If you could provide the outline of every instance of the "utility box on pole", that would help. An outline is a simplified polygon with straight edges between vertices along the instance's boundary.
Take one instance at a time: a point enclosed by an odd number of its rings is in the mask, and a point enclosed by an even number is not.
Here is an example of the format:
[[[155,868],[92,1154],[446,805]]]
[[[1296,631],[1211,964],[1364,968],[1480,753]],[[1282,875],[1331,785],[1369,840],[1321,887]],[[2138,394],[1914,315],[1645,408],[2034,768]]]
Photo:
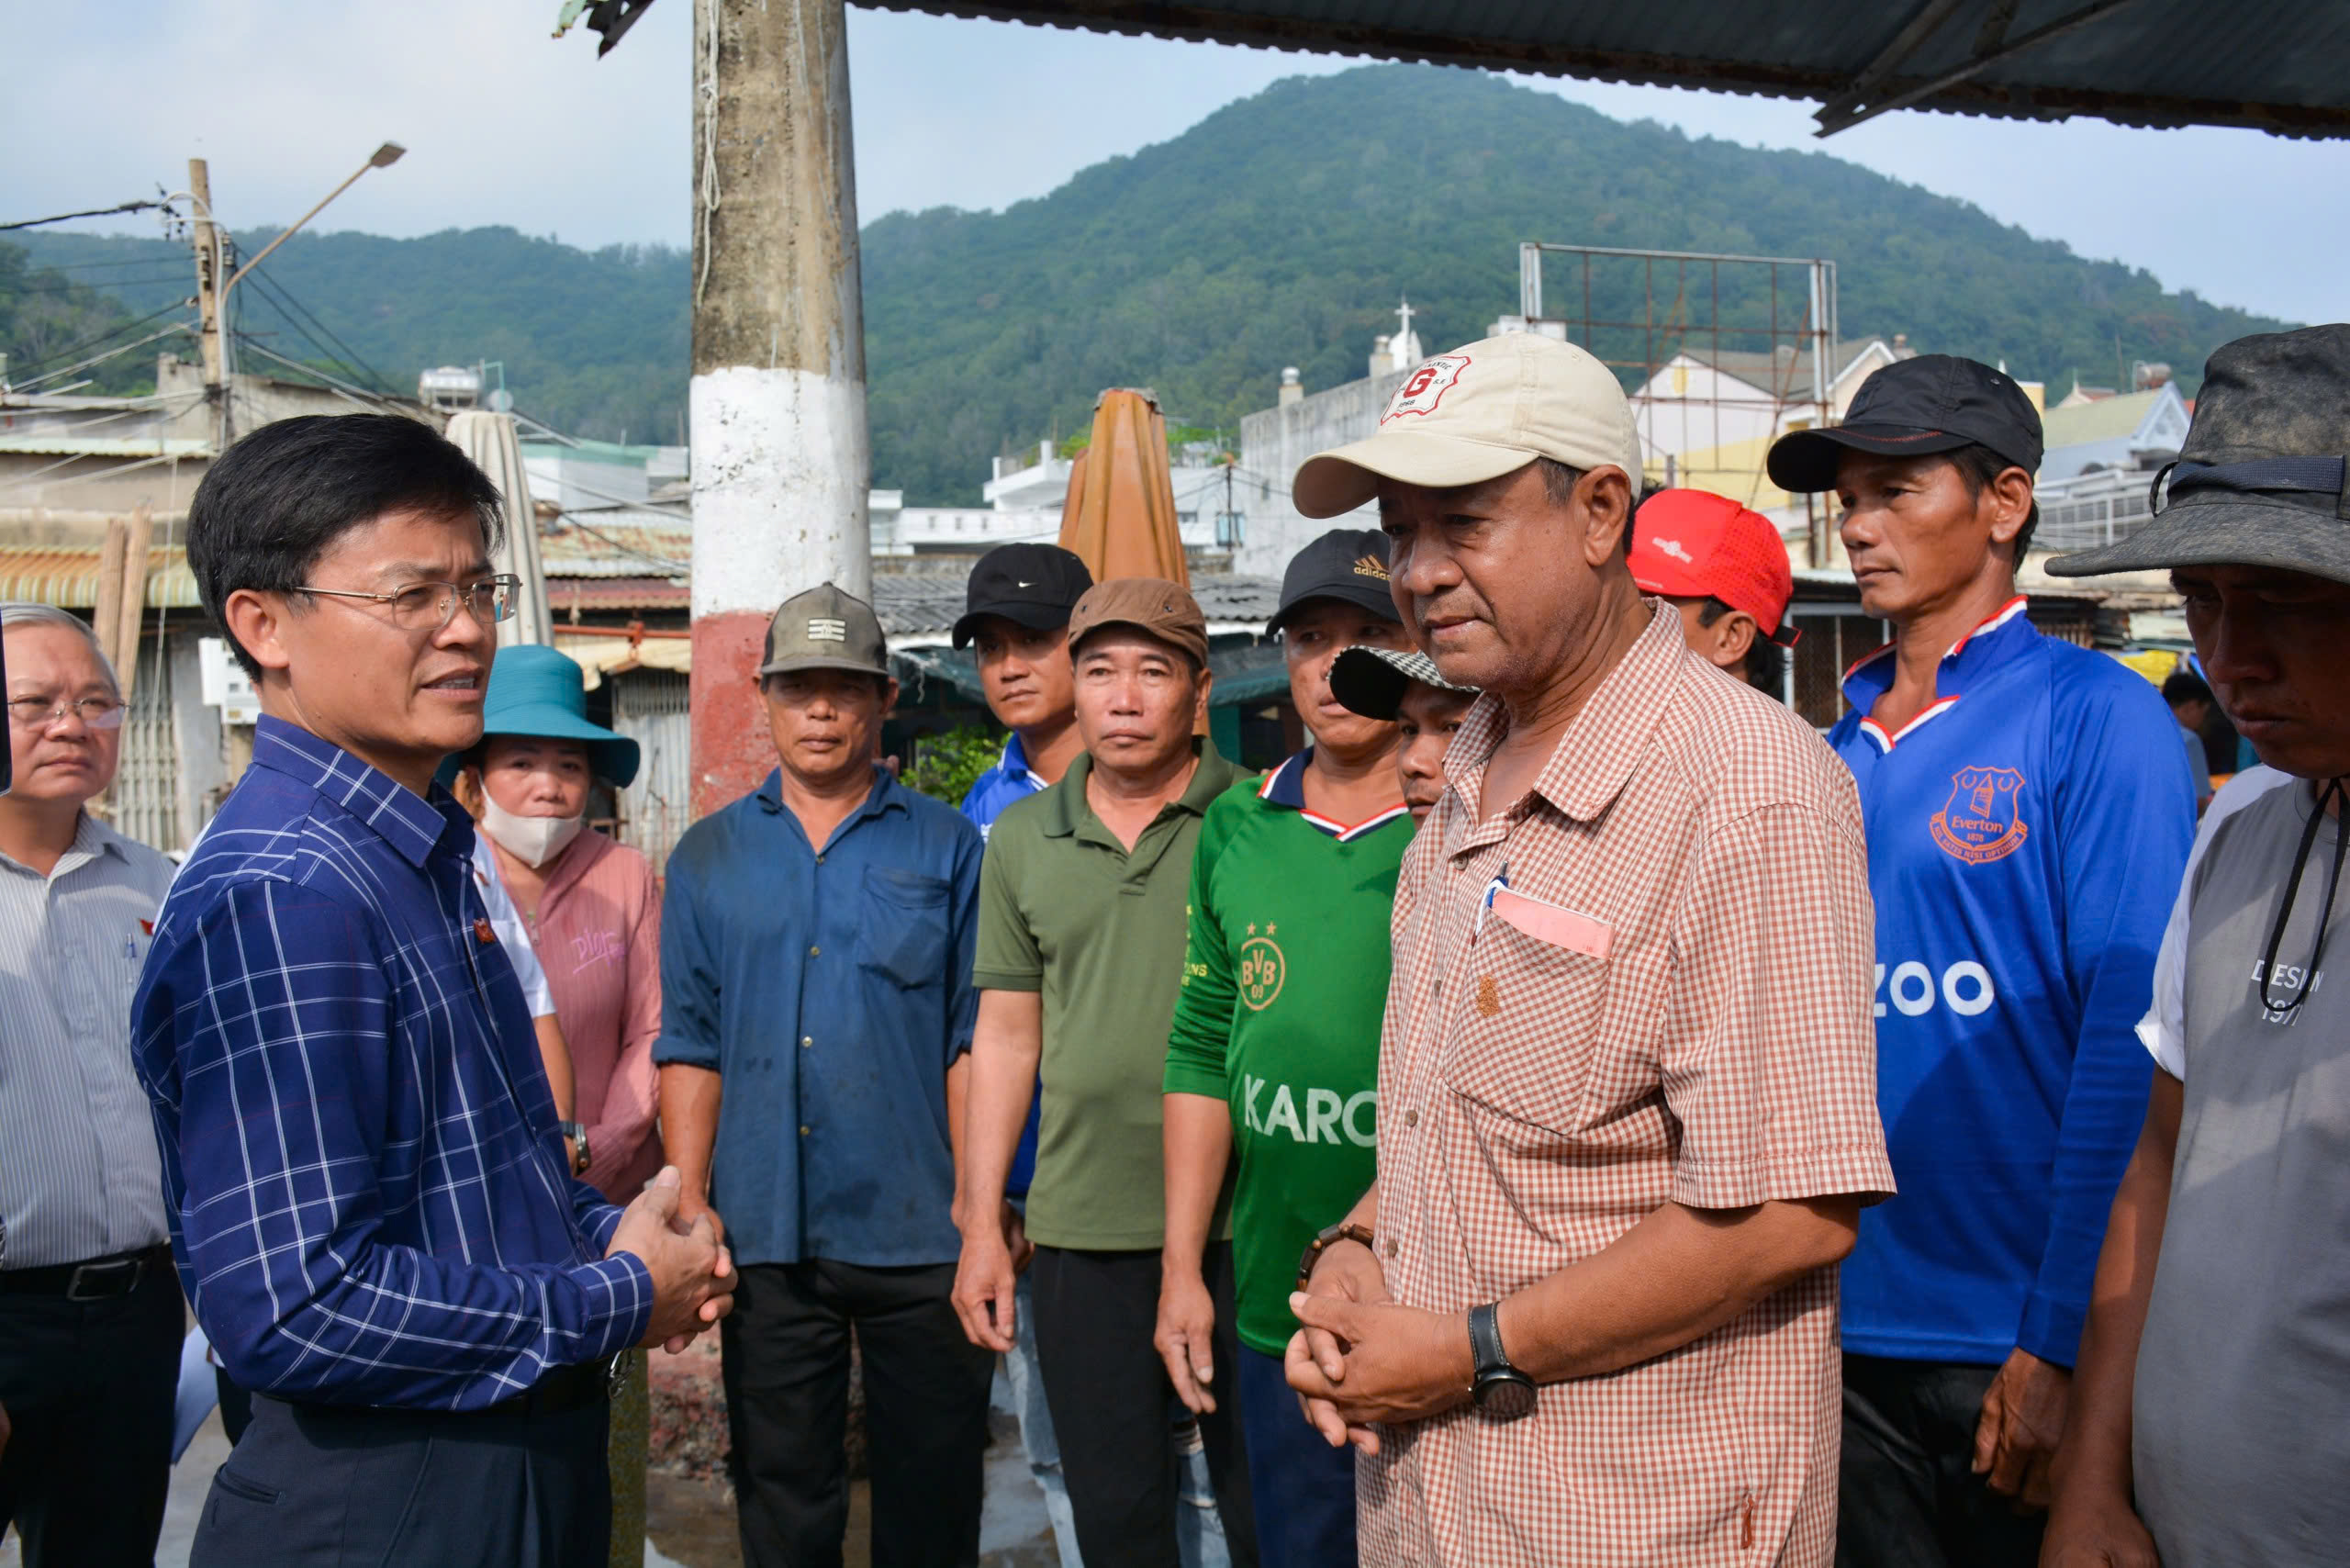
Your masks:
[[[690,690],[694,811],[701,815],[750,791],[775,764],[755,679],[768,619],[787,596],[826,581],[870,599],[869,446],[844,0],[695,0],[691,429],[693,656]]]

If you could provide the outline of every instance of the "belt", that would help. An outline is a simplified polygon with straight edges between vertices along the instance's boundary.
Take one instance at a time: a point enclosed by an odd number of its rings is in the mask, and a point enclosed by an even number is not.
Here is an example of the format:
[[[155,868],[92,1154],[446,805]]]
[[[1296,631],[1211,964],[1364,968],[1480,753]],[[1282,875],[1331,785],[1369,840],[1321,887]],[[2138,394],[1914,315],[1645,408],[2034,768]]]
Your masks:
[[[467,1410],[445,1411],[327,1405],[306,1401],[277,1401],[311,1415],[331,1417],[375,1415],[464,1420],[487,1417],[541,1416],[562,1414],[610,1402],[616,1384],[625,1377],[626,1351],[612,1358],[554,1368],[532,1388],[487,1406]]]
[[[68,1264],[0,1271],[0,1294],[61,1295],[70,1302],[89,1303],[122,1297],[132,1294],[151,1271],[162,1271],[171,1267],[170,1245],[159,1244],[148,1249]]]

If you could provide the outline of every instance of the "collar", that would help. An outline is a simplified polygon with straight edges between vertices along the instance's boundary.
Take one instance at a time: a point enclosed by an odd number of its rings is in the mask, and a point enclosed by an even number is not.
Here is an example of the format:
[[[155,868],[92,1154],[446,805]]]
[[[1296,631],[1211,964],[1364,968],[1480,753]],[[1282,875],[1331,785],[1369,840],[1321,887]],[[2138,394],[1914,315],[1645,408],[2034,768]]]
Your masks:
[[[890,809],[907,810],[901,792],[903,788],[882,764],[872,764],[873,782],[864,803],[834,832],[835,837],[852,824]],[[770,814],[788,814],[781,794],[780,767],[771,770],[755,792],[755,798],[761,809]]]
[[[1207,737],[1194,737],[1191,745],[1199,763],[1187,788],[1178,799],[1161,809],[1161,817],[1169,811],[1181,811],[1203,816],[1209,804],[1240,777],[1240,770],[1223,757]],[[1098,820],[1086,799],[1085,786],[1092,767],[1090,753],[1080,753],[1052,791],[1056,797],[1044,829],[1047,836],[1065,837],[1075,835],[1085,823]]]
[[[438,845],[450,840],[461,856],[469,854],[473,822],[446,790],[435,783],[429,797],[420,796],[347,751],[291,722],[263,713],[256,722],[252,762],[338,804],[366,823],[413,865],[420,868]]]
[[[107,853],[127,862],[129,858],[122,836],[84,809],[78,815],[73,838],[44,880],[51,882]],[[39,876],[33,869],[0,852],[0,862],[28,876]]]
[[[1401,803],[1354,824],[1342,823],[1315,812],[1307,807],[1304,789],[1304,777],[1313,754],[1310,746],[1288,758],[1268,775],[1258,791],[1259,800],[1272,806],[1297,811],[1309,825],[1344,844],[1366,835],[1401,816],[1408,816],[1408,807]]]
[[[1004,778],[1024,784],[1031,791],[1042,790],[1049,786],[1035,774],[1028,762],[1017,731],[1008,735],[998,769]]]
[[[542,913],[586,875],[615,846],[614,841],[591,827],[584,827],[545,872],[541,898]]]
[[[1890,750],[1900,741],[1957,704],[1970,684],[2037,644],[2040,634],[2028,619],[2026,596],[2018,593],[1957,640],[1938,662],[1935,685],[1936,700],[1897,732],[1888,733],[1867,714],[1892,684],[1896,669],[1894,643],[1864,655],[1845,672],[1841,684],[1846,701],[1861,715],[1860,729],[1883,753]]]
[[[1687,666],[1696,656],[1689,654],[1677,609],[1667,600],[1654,600],[1649,624],[1586,700],[1535,780],[1531,790],[1572,821],[1595,822],[1620,794],[1647,749]],[[1506,710],[1491,693],[1478,697],[1447,752],[1446,773],[1466,806],[1472,781],[1481,788],[1486,764],[1509,730]],[[1491,819],[1494,837],[1507,830],[1503,818],[1494,816],[1482,801],[1471,813],[1472,839],[1480,830],[1479,812]]]

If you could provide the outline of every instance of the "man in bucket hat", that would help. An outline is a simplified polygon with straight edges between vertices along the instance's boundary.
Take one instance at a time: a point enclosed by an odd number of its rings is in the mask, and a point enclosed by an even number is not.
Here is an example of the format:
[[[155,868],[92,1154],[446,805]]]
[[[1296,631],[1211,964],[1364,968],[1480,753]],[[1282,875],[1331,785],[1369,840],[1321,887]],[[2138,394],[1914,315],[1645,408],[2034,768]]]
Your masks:
[[[1790,491],[1833,490],[1863,611],[1892,623],[1895,640],[1844,673],[1847,711],[1828,737],[1857,779],[1867,832],[1877,957],[1877,1096],[1901,1195],[1868,1215],[1842,1274],[1844,1421],[1838,1552],[1846,1568],[1954,1568],[2029,1559],[2035,1547],[2105,1215],[2143,1109],[2146,1074],[2130,1027],[2143,1007],[2162,915],[2187,852],[2195,810],[2175,725],[2152,686],[2106,655],[2040,634],[2014,580],[2037,517],[2031,480],[2042,454],[2040,416],[2014,380],[1993,367],[1950,355],[1921,355],[1881,367],[1856,394],[1844,424],[1783,435],[1768,455],[1772,479]]]
[[[2145,1126],[2113,1204],[2042,1562],[2068,1568],[2128,1568],[2338,1562],[2350,1532],[2350,1433],[2340,1416],[2350,1383],[2350,1259],[2338,1243],[2350,1230],[2350,986],[2322,982],[2350,949],[2350,899],[2344,899],[2345,777],[2350,775],[2350,324],[2239,339],[2212,353],[2180,459],[2155,483],[2156,513],[2118,543],[2050,563],[2057,576],[2168,567],[2213,692],[2266,766],[2239,776],[2212,802],[2164,938],[2153,1011],[2138,1029],[2156,1065]]]
[[[1449,786],[1403,860],[1382,1047],[1376,1184],[1315,1238],[1286,1362],[1325,1439],[1357,1444],[1360,1556],[1366,1564],[1468,1568],[1733,1561],[1827,1568],[1834,1532],[1836,1262],[1850,1246],[1860,1204],[1893,1189],[1872,1094],[1867,903],[1859,809],[1849,776],[1805,722],[1759,693],[1721,678],[1686,648],[1677,610],[1640,596],[1625,558],[1640,449],[1616,376],[1583,349],[1523,334],[1483,341],[1427,361],[1404,379],[1371,439],[1308,460],[1292,486],[1302,513],[1331,516],[1376,500],[1399,614],[1445,681],[1483,690],[1448,755]]]

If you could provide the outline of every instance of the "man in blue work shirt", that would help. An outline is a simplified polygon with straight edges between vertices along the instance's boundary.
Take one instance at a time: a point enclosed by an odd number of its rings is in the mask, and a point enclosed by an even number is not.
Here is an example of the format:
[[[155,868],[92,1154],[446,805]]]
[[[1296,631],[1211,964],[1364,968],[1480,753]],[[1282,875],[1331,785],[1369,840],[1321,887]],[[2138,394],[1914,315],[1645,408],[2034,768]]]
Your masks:
[[[610,1521],[606,1450],[610,1366],[621,1349],[688,1338],[723,1311],[732,1279],[709,1226],[673,1230],[680,1189],[667,1170],[623,1212],[573,1178],[529,1014],[470,875],[471,819],[431,778],[443,757],[478,744],[496,623],[510,613],[516,579],[494,574],[499,492],[463,454],[427,426],[395,415],[288,419],[257,430],[215,461],[190,505],[186,551],[205,604],[261,698],[251,766],[181,870],[162,906],[130,1011],[136,1065],[154,1112],[173,1248],[199,1321],[234,1383],[254,1394],[252,1422],[215,1477],[188,1559],[194,1564],[386,1564],[551,1568],[606,1561]]]
[[[908,790],[876,761],[880,727],[897,696],[879,622],[868,605],[829,584],[789,599],[773,618],[758,679],[780,766],[755,791],[689,828],[669,858],[662,925],[663,1030],[656,1046],[664,1146],[684,1179],[683,1214],[720,1214],[741,1271],[733,1328],[722,1338],[741,1547],[751,1568],[839,1561],[848,1509],[845,1428],[852,1325],[862,1357],[877,1568],[976,1562],[991,1357],[967,1342],[949,1300],[959,1242],[951,1210],[976,998],[970,984],[981,836],[954,810]]]
[[[2031,486],[2042,448],[2039,414],[2008,375],[1966,359],[1928,354],[1883,367],[1860,389],[1842,425],[1782,436],[1768,457],[1771,479],[1792,492],[1834,489],[1864,612],[1893,622],[1895,641],[1846,672],[1848,711],[1828,737],[1860,783],[1876,916],[1878,1099],[1900,1195],[1863,1215],[1858,1245],[1843,1266],[1844,1426],[1839,1562],[1866,1568],[2032,1562],[2106,1218],[2144,1112],[2150,1071],[2135,1038],[2166,913],[2183,868],[2196,814],[2176,729],[2154,688],[2112,659],[2039,634],[2013,585],[2037,515]]]
[[[974,645],[983,693],[994,717],[1010,730],[1001,760],[976,778],[962,801],[962,812],[985,835],[1007,806],[1056,784],[1084,747],[1076,717],[1074,678],[1066,633],[1070,612],[1093,581],[1081,557],[1057,545],[1014,542],[990,550],[976,562],[967,586],[967,611],[951,629],[954,646]],[[1006,1183],[1004,1217],[1007,1243],[1021,1267],[1013,1350],[1004,1353],[1005,1368],[1031,1472],[1043,1492],[1062,1568],[1082,1568],[1059,1453],[1037,1365],[1022,1212],[1034,1171],[1042,1094],[1033,1101]]]

